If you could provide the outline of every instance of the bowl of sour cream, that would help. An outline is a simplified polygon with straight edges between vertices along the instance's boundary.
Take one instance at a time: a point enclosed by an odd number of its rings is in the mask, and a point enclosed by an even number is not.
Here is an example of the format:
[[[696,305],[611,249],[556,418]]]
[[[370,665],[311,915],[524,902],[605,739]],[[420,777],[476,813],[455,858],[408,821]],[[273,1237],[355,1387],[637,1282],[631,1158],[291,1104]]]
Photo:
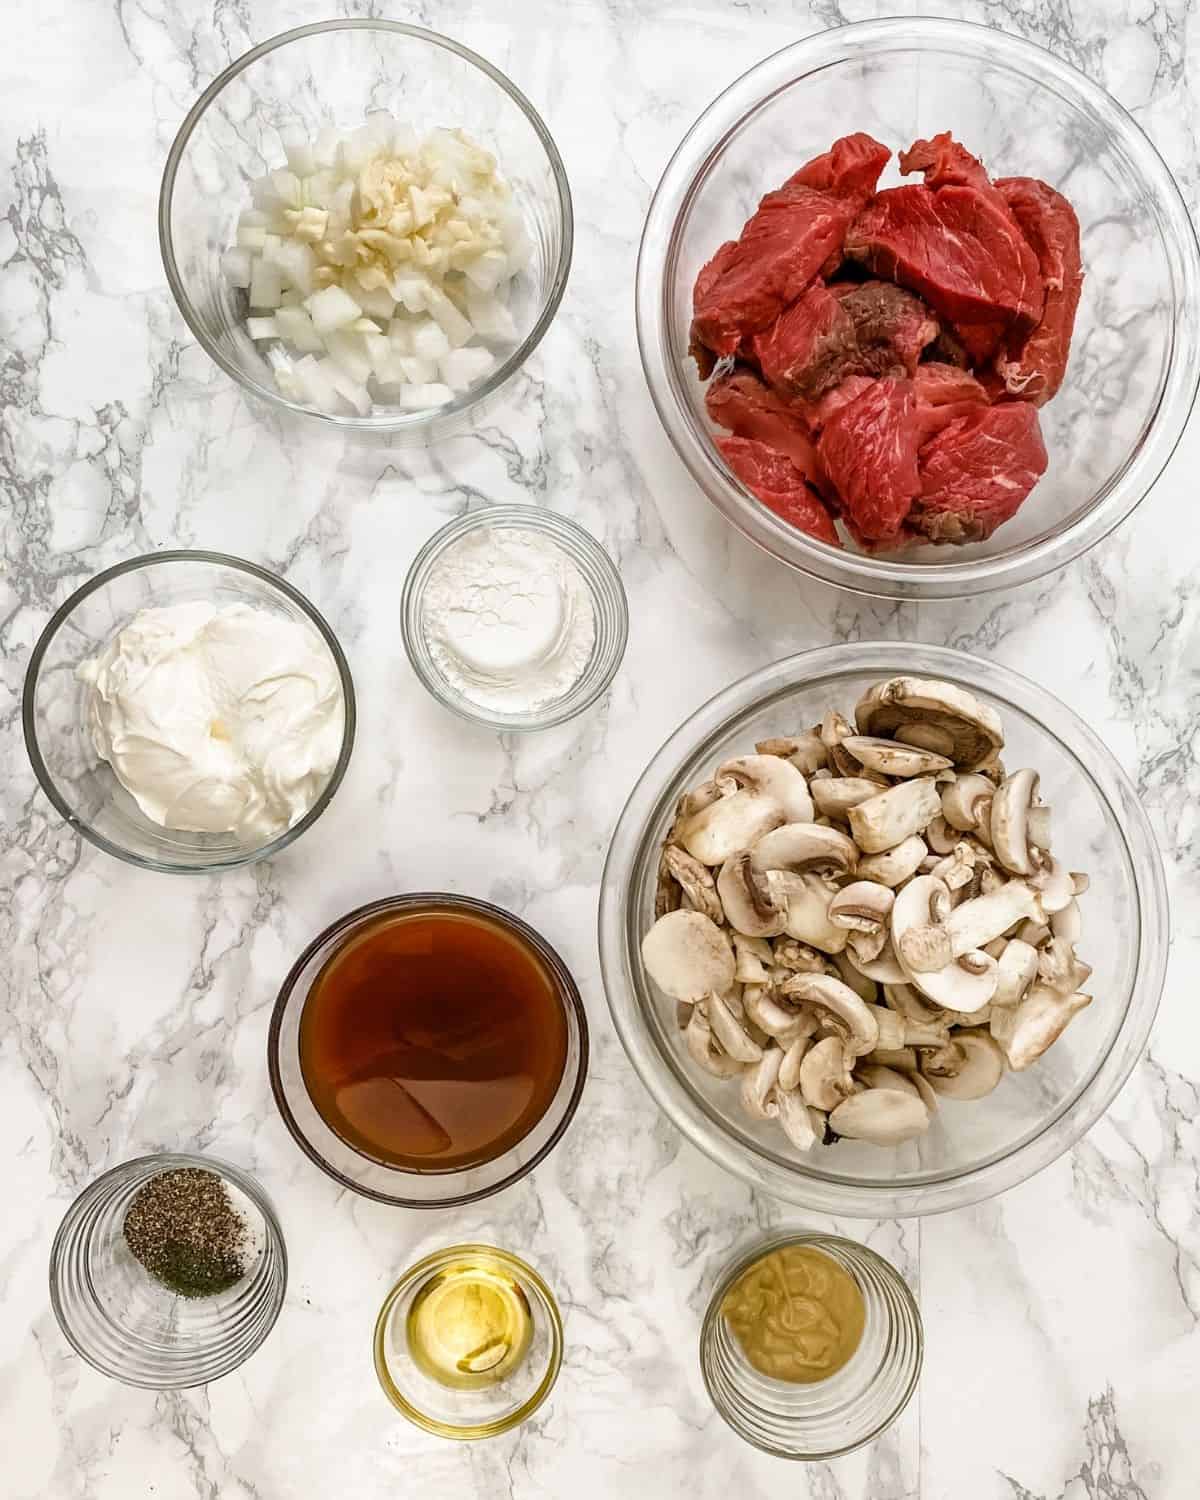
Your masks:
[[[55,612],[33,650],[23,689],[23,727],[28,754],[43,791],[65,819],[98,848],[140,867],[181,874],[231,868],[276,854],[311,826],[329,804],[348,766],[355,733],[355,697],[349,666],[333,632],[314,606],[287,582],[242,559],[201,551],[164,551],[119,564],[90,580]]]

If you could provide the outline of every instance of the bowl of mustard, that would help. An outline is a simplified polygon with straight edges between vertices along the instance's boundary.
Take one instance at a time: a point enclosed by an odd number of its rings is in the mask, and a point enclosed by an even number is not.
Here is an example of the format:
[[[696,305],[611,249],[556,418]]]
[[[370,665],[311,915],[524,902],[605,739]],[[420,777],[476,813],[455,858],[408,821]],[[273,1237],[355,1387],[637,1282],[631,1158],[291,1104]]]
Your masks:
[[[700,1334],[700,1362],[706,1388],[720,1416],[747,1442],[778,1457],[816,1462],[844,1455],[881,1435],[903,1411],[917,1385],[923,1356],[923,1330],[915,1299],[900,1273],[875,1252],[851,1240],[815,1233],[783,1232],[752,1244],[724,1270],[712,1294]]]

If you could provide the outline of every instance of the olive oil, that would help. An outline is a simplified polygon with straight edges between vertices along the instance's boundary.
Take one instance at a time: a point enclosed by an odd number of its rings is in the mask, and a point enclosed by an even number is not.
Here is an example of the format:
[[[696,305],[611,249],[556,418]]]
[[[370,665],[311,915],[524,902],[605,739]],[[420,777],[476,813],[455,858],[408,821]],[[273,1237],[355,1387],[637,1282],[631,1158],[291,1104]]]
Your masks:
[[[406,1318],[406,1336],[412,1360],[427,1376],[445,1386],[462,1390],[474,1390],[496,1385],[519,1366],[528,1351],[532,1336],[532,1313],[526,1294],[498,1260],[482,1254],[453,1263],[434,1274],[418,1291]]]
[[[538,954],[509,929],[481,914],[433,907],[383,915],[363,925],[331,954],[313,983],[300,1018],[300,1070],[313,1105],[331,1129],[354,1150],[374,1161],[412,1171],[454,1171],[497,1158],[521,1140],[541,1119],[555,1096],[567,1061],[567,1021],[556,984]]]

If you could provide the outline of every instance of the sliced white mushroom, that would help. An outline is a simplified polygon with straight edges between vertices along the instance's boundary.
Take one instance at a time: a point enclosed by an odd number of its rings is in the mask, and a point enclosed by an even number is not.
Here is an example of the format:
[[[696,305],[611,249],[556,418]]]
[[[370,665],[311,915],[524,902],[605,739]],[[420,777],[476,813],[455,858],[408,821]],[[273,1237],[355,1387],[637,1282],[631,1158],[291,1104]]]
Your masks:
[[[991,815],[992,846],[998,859],[1012,873],[1024,876],[1031,875],[1040,863],[1029,835],[1029,816],[1037,795],[1039,779],[1036,771],[1026,768],[1013,773],[1004,780],[993,796]]]
[[[953,1039],[937,1054],[927,1055],[922,1064],[922,1072],[935,1092],[943,1096],[963,1100],[979,1099],[992,1092],[1000,1081],[1005,1069],[1005,1054],[986,1030],[976,1029],[956,1032]]]
[[[1018,921],[1025,919],[1038,920],[1043,914],[1039,893],[1024,880],[1010,880],[993,892],[955,906],[943,920],[908,928],[901,940],[893,939],[902,965],[918,972],[938,970],[964,955],[972,954],[1007,931]],[[981,963],[978,972],[987,972],[988,963]]]
[[[728,1078],[739,1075],[746,1065],[728,1056],[717,1044],[703,1006],[696,1004],[684,1032],[685,1042],[689,1055],[702,1069],[719,1078]]]
[[[925,1131],[929,1125],[930,1113],[917,1093],[897,1089],[870,1089],[850,1096],[829,1114],[829,1127],[837,1136],[868,1141],[880,1145],[896,1145],[912,1139]]]
[[[1066,906],[1050,917],[1050,930],[1054,937],[1073,943],[1080,941],[1082,934],[1080,909],[1074,897]]]
[[[895,1068],[913,1073],[918,1067],[918,1059],[916,1049],[912,1047],[888,1048],[877,1047],[863,1059],[863,1063]]]
[[[855,1070],[855,1078],[869,1089],[891,1089],[909,1093],[919,1098],[920,1094],[911,1077],[903,1072],[881,1064],[862,1063]]]
[[[799,1065],[799,1088],[804,1102],[814,1108],[829,1111],[854,1092],[855,1085],[851,1072],[853,1057],[840,1037],[832,1036],[818,1041],[807,1050]]]
[[[769,979],[769,968],[775,962],[771,945],[764,938],[750,937],[734,930],[731,935],[735,957],[735,980],[742,984],[766,984]]]
[[[838,973],[839,977],[867,1003],[875,1003],[878,996],[878,987],[875,981],[860,972],[855,966],[848,951],[832,955],[832,962]],[[824,972],[824,965],[820,971]]]
[[[908,981],[941,1006],[965,1013],[975,1013],[990,1001],[996,985],[996,961],[978,951],[977,972],[970,972],[955,959],[939,969],[923,971],[914,970],[904,957],[903,946],[910,932],[937,924],[937,913],[949,904],[949,891],[933,876],[917,876],[898,892],[892,911],[892,946]]]
[[[853,872],[857,862],[858,851],[853,841],[839,830],[821,826],[810,821],[789,823],[774,830],[757,840],[752,851],[757,868],[769,871],[783,871],[798,874],[816,873],[843,876]]]
[[[799,1089],[786,1092],[776,1089],[776,1102],[779,1124],[793,1145],[803,1152],[809,1150],[824,1136],[825,1124],[825,1113],[806,1104]]]
[[[790,1035],[804,1016],[801,1009],[783,1000],[774,986],[747,985],[743,993],[743,1003],[748,1019],[768,1036],[779,1038]],[[814,1032],[817,1026],[813,1023],[811,1028]]]
[[[798,875],[781,872],[777,877],[786,893],[788,905],[785,930],[789,936],[829,954],[836,954],[846,947],[848,931],[831,923],[827,912],[834,890],[820,875]]]
[[[863,878],[893,888],[900,886],[917,872],[928,851],[927,846],[919,835],[914,834],[891,849],[875,854],[862,856],[858,861],[857,873]]]
[[[731,793],[689,815],[676,827],[675,838],[697,859],[709,866],[718,866],[735,853],[753,844],[760,836],[788,822],[810,822],[814,813],[804,776],[791,762],[775,756],[751,755],[733,759],[720,766],[716,780],[735,786]]]
[[[901,966],[895,954],[891,940],[887,940],[877,957],[871,960],[864,957],[853,944],[847,948],[847,956],[863,976],[885,985],[903,983],[908,979],[907,973]]]
[[[775,965],[784,970],[795,972],[825,972],[828,960],[826,955],[814,948],[798,940],[791,938],[781,938],[773,944],[773,956]],[[787,977],[786,973],[780,977]]]
[[[928,872],[942,881],[953,894],[963,891],[974,883],[976,876],[977,857],[973,847],[961,839],[954,847],[950,854],[943,856]]]
[[[828,818],[845,819],[850,809],[880,793],[880,785],[876,782],[859,777],[827,777],[813,780],[809,788],[818,814]]]
[[[866,768],[887,776],[904,779],[916,776],[931,775],[950,768],[953,764],[948,757],[931,751],[905,745],[889,739],[859,735],[846,737],[842,742],[843,748]]]
[[[875,1049],[895,1050],[907,1045],[906,1024],[904,1019],[888,1007],[873,1005],[869,1005],[868,1009],[876,1023],[877,1031]]]
[[[755,748],[759,754],[780,756],[789,760],[807,777],[826,766],[828,759],[826,747],[817,733],[809,731],[796,736],[774,737],[758,742]]]
[[[992,1003],[994,1009],[1015,1006],[1021,999],[1038,972],[1038,951],[1015,937],[1004,943],[1003,950],[998,957],[997,984]]]
[[[649,976],[664,993],[678,1000],[694,1002],[710,993],[724,994],[734,983],[735,965],[733,951],[727,936],[711,919],[699,913],[679,910],[660,917],[648,931],[642,941],[642,956]]]
[[[857,704],[854,717],[860,734],[893,739],[947,756],[963,770],[975,770],[1004,746],[1003,728],[998,716],[966,690],[938,680],[900,677],[876,683]]]
[[[990,816],[995,787],[987,777],[976,773],[959,774],[941,790],[942,816],[951,827],[962,832],[970,832],[990,840]]]
[[[874,854],[893,848],[912,836],[923,832],[933,818],[940,814],[940,799],[934,782],[928,778],[917,778],[899,783],[849,809],[847,816],[855,843],[863,853]]]
[[[843,887],[833,896],[828,909],[829,920],[836,926],[852,931],[875,933],[885,928],[895,898],[891,889],[868,881],[855,881]]]
[[[789,1043],[783,1051],[778,1077],[779,1088],[784,1091],[794,1090],[800,1086],[800,1067],[804,1057],[812,1045],[812,1037],[801,1037]]]
[[[924,1027],[940,1027],[944,1039],[946,1027],[945,1013],[942,1007],[932,1004],[922,996],[916,988],[906,982],[884,984],[884,996],[887,1006],[913,1025]]]
[[[788,908],[787,896],[779,883],[772,881],[769,873],[755,865],[750,850],[744,850],[728,858],[721,867],[715,888],[728,923],[735,931],[749,937],[764,938],[782,933],[786,925]]]
[[[1075,1014],[1091,1003],[1093,997],[1085,993],[1062,995],[1044,985],[1034,984],[1014,1011],[1005,1047],[1009,1065],[1014,1071],[1022,1071],[1031,1065],[1056,1041]]]
[[[1030,882],[1038,890],[1045,912],[1052,915],[1065,909],[1074,898],[1074,883],[1071,874],[1060,861],[1050,857],[1045,864],[1030,877]]]
[[[940,813],[927,824],[923,835],[930,850],[935,854],[945,856],[952,853],[958,842],[958,831],[951,827]]]
[[[830,709],[823,717],[819,730],[820,737],[826,748],[830,767],[838,774],[844,776],[853,776],[859,764],[854,757],[842,748],[843,741],[854,733],[854,727],[837,709]]]
[[[705,1005],[708,1021],[713,1035],[724,1052],[736,1061],[743,1063],[757,1062],[762,1054],[762,1048],[752,1039],[726,999],[719,994],[708,995]]]
[[[725,918],[713,878],[708,868],[679,845],[669,844],[663,850],[662,860],[666,870],[680,887],[689,904],[691,909],[709,917],[713,922],[720,924]]]
[[[778,1113],[772,1096],[784,1057],[783,1051],[777,1045],[771,1045],[763,1050],[757,1064],[743,1073],[741,1088],[741,1102],[747,1112],[759,1118],[772,1118]]]
[[[1073,944],[1065,938],[1055,937],[1037,953],[1037,982],[1065,995],[1080,990],[1092,973],[1091,967],[1077,958]]]
[[[789,999],[812,1008],[817,1013],[821,1025],[841,1038],[852,1055],[861,1056],[872,1050],[878,1043],[878,1025],[871,1007],[865,1004],[857,994],[840,980],[830,975],[797,974],[791,977],[780,988],[780,992]]]

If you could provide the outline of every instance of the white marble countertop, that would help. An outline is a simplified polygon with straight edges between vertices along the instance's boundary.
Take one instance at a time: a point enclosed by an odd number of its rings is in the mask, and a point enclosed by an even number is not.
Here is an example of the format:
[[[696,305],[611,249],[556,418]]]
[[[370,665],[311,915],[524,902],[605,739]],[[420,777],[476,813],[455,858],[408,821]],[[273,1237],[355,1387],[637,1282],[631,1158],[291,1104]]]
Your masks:
[[[1193,1428],[1200,1377],[1199,1044],[1193,963],[1200,963],[1200,868],[1195,851],[1200,620],[1193,583],[1198,425],[1134,523],[1064,573],[1023,592],[940,608],[879,606],[800,581],[741,541],[693,489],[655,422],[636,356],[632,309],[633,250],[653,185],[687,124],[720,87],[761,56],[813,29],[876,13],[856,0],[689,0],[346,3],[336,9],[416,19],[468,42],[510,73],[544,112],[573,178],[579,237],[567,300],[516,400],[482,431],[424,455],[353,445],[311,429],[287,451],[188,336],[165,287],[153,225],[159,173],[170,139],[201,86],[252,43],[334,8],[311,0],[46,0],[7,8],[0,104],[0,464],[4,565],[0,586],[4,764],[0,1104],[5,1145],[0,1226],[0,1495],[7,1500],[278,1500],[282,1497],[725,1495],[855,1500],[1194,1500],[1200,1485]],[[893,1257],[920,1296],[928,1340],[919,1395],[886,1439],[834,1465],[784,1466],[739,1443],[707,1404],[694,1359],[698,1313],[729,1252],[762,1226],[814,1222],[726,1177],[678,1138],[637,1083],[612,1032],[599,982],[594,931],[600,865],[618,807],[652,749],[715,688],[791,649],[876,636],[950,643],[1036,673],[1096,726],[1140,785],[1168,861],[1176,923],[1171,979],[1149,1053],[1107,1117],[1056,1166],[999,1200],[924,1222],[839,1225]],[[347,784],[317,828],[274,863],[198,882],[140,874],[79,843],[37,790],[20,742],[19,697],[28,651],[53,607],[99,567],[164,545],[216,546],[285,572],[331,618],[353,662],[362,719]],[[571,1134],[530,1181],[452,1217],[408,1215],[341,1194],[295,1150],[272,1106],[263,1060],[275,986],[302,945],[335,915],[376,896],[412,887],[462,889],[514,909],[550,937],[580,978],[593,1030],[592,1076]],[[162,1396],[109,1384],[70,1352],[46,1303],[47,1248],[68,1202],[98,1172],[132,1155],[166,1146],[207,1150],[245,1164],[273,1195],[290,1242],[291,1288],[275,1334],[240,1372],[206,1389]],[[618,558],[633,609],[629,652],[608,704],[564,729],[516,742],[463,726],[425,696],[400,650],[396,597],[408,561],[432,529],[469,504],[516,500],[552,506],[589,526]],[[429,1247],[477,1234],[529,1255],[558,1290],[567,1311],[567,1363],[551,1402],[518,1434],[477,1446],[444,1445],[402,1422],[376,1388],[369,1348],[375,1310],[398,1270]],[[992,1],[953,11],[1027,34],[1080,65],[1138,115],[1196,202],[1200,29],[1185,0]]]

